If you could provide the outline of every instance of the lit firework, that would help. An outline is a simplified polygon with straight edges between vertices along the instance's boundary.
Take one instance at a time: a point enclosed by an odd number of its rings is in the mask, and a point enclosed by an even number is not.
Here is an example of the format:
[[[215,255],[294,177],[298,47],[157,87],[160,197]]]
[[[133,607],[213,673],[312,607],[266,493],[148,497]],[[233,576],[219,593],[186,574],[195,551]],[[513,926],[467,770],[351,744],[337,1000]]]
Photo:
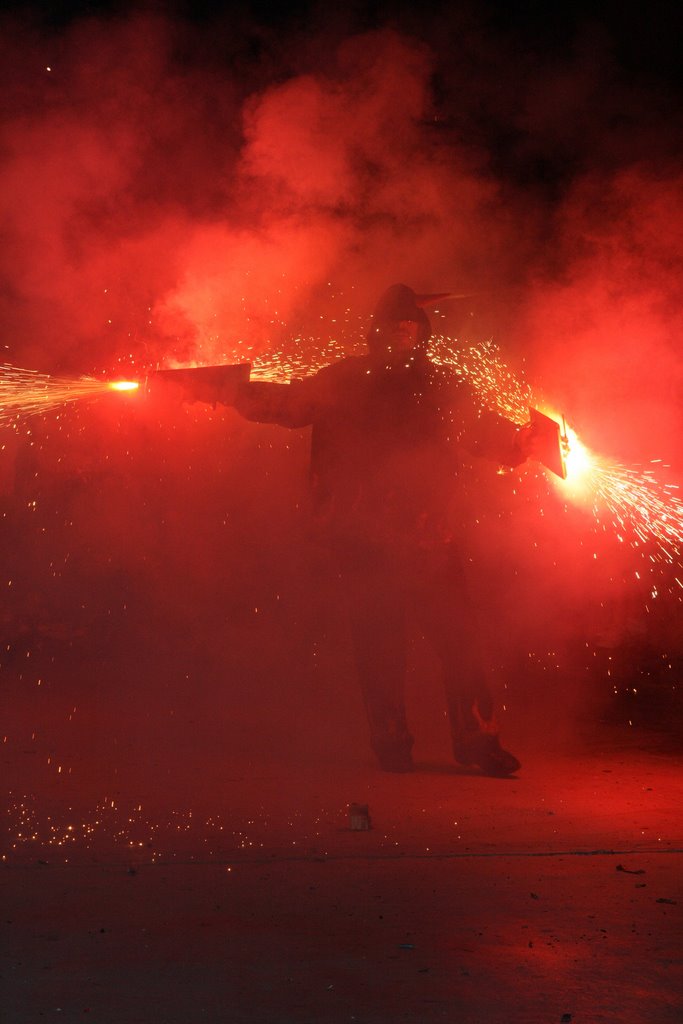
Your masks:
[[[626,543],[643,554],[652,566],[658,563],[681,569],[683,554],[681,547],[683,540],[683,502],[675,492],[678,487],[658,481],[653,469],[628,467],[616,461],[597,455],[584,445],[570,429],[567,480],[554,480],[559,489],[575,500],[591,503],[596,520],[605,530],[604,519],[608,515],[611,529],[619,542]],[[679,573],[673,577],[677,588],[683,589],[683,582]]]
[[[590,507],[598,524],[606,531],[605,518],[609,517],[611,530],[620,542],[629,544],[653,561],[681,567],[683,534],[683,501],[674,493],[675,487],[659,482],[651,469],[630,468],[593,452],[585,446],[571,428],[568,428],[567,480],[553,479],[555,484],[568,499]],[[469,345],[440,334],[432,338],[428,354],[434,363],[466,379],[480,403],[519,424],[527,422],[533,400],[531,387],[505,364],[495,343],[491,340]],[[107,382],[90,377],[60,378],[3,364],[0,368],[0,425],[11,425],[24,418],[44,413],[71,402],[98,396],[113,390],[121,392],[137,389],[139,383],[132,381]],[[273,351],[257,355],[252,360],[252,378],[281,382],[308,375],[345,356],[364,353],[365,345],[355,330],[353,336],[341,340],[299,336],[289,340],[286,351]],[[683,589],[680,572],[675,578],[677,586]]]
[[[0,368],[0,425],[12,425],[25,418],[42,414],[69,403],[103,394],[112,390],[125,391],[137,389],[138,383],[131,381],[108,382],[89,377],[63,378],[2,364]]]
[[[647,553],[651,560],[680,566],[683,537],[683,502],[674,492],[676,488],[658,481],[653,471],[630,468],[593,452],[581,442],[574,430],[563,425],[568,437],[568,450],[566,454],[567,480],[553,477],[553,481],[567,498],[591,508],[598,524],[602,526],[607,512],[617,539]],[[529,405],[535,404],[530,385],[513,371],[501,358],[498,346],[492,341],[462,344],[455,339],[442,335],[431,338],[429,353],[431,361],[466,379],[482,405],[521,425],[529,421]],[[288,353],[272,352],[256,357],[253,363],[254,376],[265,380],[282,381],[309,374],[345,355],[362,353],[366,346],[357,342],[341,344],[332,340],[322,344],[314,338],[297,338]],[[550,416],[558,422],[564,419],[551,411]],[[678,587],[683,585],[676,577]]]
[[[553,484],[571,500],[590,507],[598,525],[613,534],[620,543],[627,543],[648,559],[651,568],[657,563],[683,569],[683,502],[676,493],[677,486],[662,483],[651,468],[632,468],[591,451],[579,438],[575,431],[563,424],[567,437],[566,465],[567,475],[565,480],[552,476]],[[436,338],[431,356],[438,364],[448,366],[459,375],[466,377],[482,404],[520,424],[527,420],[529,405],[533,403],[531,387],[519,379],[501,359],[496,345],[492,341],[461,348],[450,338]],[[683,589],[682,573],[673,576],[677,588]],[[550,411],[550,416],[558,422],[564,418]]]

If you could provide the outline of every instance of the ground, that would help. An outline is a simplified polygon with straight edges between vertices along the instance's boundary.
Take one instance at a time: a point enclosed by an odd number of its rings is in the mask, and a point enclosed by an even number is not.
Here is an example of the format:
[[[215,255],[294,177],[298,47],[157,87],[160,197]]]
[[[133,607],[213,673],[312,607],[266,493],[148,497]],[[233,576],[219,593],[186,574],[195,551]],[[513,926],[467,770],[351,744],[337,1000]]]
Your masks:
[[[599,1024],[673,1024],[681,1019],[680,951],[681,947],[681,759],[654,733],[606,726],[574,749],[528,750],[518,778],[491,780],[448,765],[446,760],[422,761],[413,775],[383,775],[362,752],[356,762],[306,763],[281,756],[255,764],[219,750],[204,750],[203,789],[194,775],[183,794],[176,785],[144,795],[144,763],[134,765],[141,802],[134,808],[120,792],[101,802],[89,825],[83,809],[61,803],[59,779],[20,814],[37,832],[43,827],[39,806],[52,806],[52,827],[38,839],[10,842],[3,874],[3,1020],[15,1024],[44,1020],[184,1024],[200,1021],[293,1024],[457,1021],[463,1024]],[[368,803],[371,829],[350,829],[349,803]]]

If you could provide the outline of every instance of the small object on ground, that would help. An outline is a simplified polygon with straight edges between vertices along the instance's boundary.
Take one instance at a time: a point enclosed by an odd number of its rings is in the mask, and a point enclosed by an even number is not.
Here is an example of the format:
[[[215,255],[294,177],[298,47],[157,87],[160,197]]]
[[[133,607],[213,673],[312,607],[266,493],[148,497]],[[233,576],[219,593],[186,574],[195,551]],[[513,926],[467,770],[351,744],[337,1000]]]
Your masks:
[[[669,898],[657,898],[656,901],[657,903],[671,905],[677,905],[677,901]]]
[[[561,1024],[570,1024],[570,1023],[572,1019],[572,1014],[568,1013],[564,1013],[561,1018]]]
[[[350,803],[349,808],[349,826],[352,831],[363,831],[371,829],[371,822],[369,812],[369,808],[367,804]]]

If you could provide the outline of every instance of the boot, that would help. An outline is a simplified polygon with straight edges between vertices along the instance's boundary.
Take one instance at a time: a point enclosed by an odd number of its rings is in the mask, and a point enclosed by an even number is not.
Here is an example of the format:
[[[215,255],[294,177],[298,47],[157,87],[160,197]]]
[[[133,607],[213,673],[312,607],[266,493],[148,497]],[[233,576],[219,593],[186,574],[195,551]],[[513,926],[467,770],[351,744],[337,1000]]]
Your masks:
[[[488,733],[477,732],[469,734],[462,734],[453,740],[453,747],[455,759],[462,765],[475,765],[480,768],[484,775],[499,777],[509,776],[521,768],[520,762],[509,752],[502,748],[497,735]]]

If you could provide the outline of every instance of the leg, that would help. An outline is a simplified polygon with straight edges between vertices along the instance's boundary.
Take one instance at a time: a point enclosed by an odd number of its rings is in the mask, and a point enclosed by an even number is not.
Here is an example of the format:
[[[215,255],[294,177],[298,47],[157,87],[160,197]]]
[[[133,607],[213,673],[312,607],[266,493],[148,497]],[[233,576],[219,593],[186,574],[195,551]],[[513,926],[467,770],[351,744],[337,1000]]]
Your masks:
[[[403,772],[412,770],[411,750],[414,742],[408,730],[405,705],[406,650],[407,646],[404,596],[397,581],[387,572],[366,566],[361,573],[356,565],[351,572],[348,568],[341,574],[346,583],[356,667],[369,725],[371,745],[384,770]]]
[[[472,600],[462,573],[457,564],[444,564],[427,579],[420,579],[415,596],[416,614],[426,635],[441,661],[449,715],[454,756],[459,763],[478,765],[486,775],[508,775],[518,770],[520,765],[515,757],[500,746],[493,710],[493,700],[489,684],[489,672],[485,640],[478,612]]]

